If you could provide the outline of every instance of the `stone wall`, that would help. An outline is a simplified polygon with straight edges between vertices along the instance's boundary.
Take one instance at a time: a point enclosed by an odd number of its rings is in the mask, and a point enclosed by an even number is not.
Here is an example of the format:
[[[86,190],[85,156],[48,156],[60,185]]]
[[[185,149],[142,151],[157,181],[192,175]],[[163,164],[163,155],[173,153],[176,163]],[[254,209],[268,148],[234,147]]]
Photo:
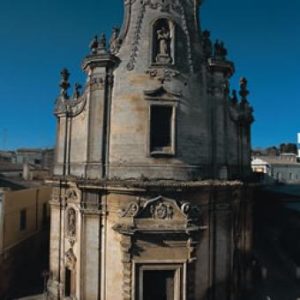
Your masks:
[[[252,188],[237,182],[209,183],[200,182],[188,183],[138,183],[116,184],[107,182],[104,186],[77,182],[76,188],[72,182],[65,182],[54,189],[53,198],[51,202],[52,220],[50,260],[51,276],[48,290],[50,299],[57,299],[59,292],[62,297],[72,296],[76,299],[137,299],[142,287],[138,274],[143,274],[143,270],[160,270],[171,269],[181,274],[176,283],[182,299],[219,299],[225,299],[229,295],[238,294],[247,281],[247,264],[252,250],[251,198]],[[66,286],[66,271],[71,270],[70,290]],[[74,210],[76,220],[73,224],[74,219],[70,210]],[[67,291],[72,291],[70,295],[66,295]]]

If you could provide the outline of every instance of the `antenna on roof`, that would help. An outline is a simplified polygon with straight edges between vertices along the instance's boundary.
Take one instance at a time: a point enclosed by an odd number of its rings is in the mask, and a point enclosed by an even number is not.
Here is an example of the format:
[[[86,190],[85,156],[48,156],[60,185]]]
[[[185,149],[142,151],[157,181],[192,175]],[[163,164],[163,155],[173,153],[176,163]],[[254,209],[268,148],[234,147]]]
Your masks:
[[[2,138],[2,146],[3,150],[6,150],[7,142],[7,129],[5,128],[3,129]]]

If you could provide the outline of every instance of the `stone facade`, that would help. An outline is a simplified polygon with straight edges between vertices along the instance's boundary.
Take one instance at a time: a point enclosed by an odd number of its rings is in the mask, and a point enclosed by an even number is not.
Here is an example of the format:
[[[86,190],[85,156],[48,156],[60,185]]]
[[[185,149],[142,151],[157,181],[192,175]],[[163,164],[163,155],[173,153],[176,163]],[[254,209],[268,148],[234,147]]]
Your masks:
[[[253,120],[252,109],[247,100],[247,79],[241,79],[240,102],[235,92],[230,96],[229,80],[234,71],[234,64],[226,59],[227,51],[221,42],[211,43],[208,32],[200,29],[198,14],[200,2],[189,0],[147,0],[143,1],[125,0],[125,20],[121,30],[114,29],[108,46],[105,37],[95,37],[90,46],[92,52],[83,61],[83,68],[87,74],[87,84],[80,94],[80,85],[76,83],[73,97],[68,96],[69,74],[67,70],[62,70],[61,93],[57,100],[55,111],[58,121],[56,152],[51,207],[50,266],[51,276],[48,283],[48,299],[122,300],[172,299],[237,299],[248,278],[247,261],[251,253],[251,189],[244,179],[250,175],[250,127]]]

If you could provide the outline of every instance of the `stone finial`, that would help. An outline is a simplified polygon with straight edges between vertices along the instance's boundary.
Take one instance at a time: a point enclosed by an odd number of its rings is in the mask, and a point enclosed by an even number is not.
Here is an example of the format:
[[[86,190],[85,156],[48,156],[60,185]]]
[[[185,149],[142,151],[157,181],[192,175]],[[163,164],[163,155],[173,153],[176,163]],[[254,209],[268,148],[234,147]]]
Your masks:
[[[237,91],[236,90],[232,90],[232,94],[231,99],[232,104],[235,105],[238,103]]]
[[[247,102],[247,97],[249,94],[249,92],[247,88],[248,82],[246,78],[244,77],[243,76],[240,80],[240,91],[239,93],[241,97],[242,102]]]
[[[106,53],[107,51],[107,42],[106,37],[104,33],[102,33],[101,38],[99,42],[99,48],[98,46],[99,52],[100,53]]]
[[[61,87],[60,94],[62,97],[67,99],[68,97],[68,93],[67,93],[69,86],[70,88],[69,78],[70,74],[68,70],[65,68],[61,71],[60,75],[61,73],[60,89]]]
[[[97,52],[99,45],[98,37],[96,34],[95,36],[91,42],[89,48],[90,46],[91,54],[95,55],[93,54],[97,54]]]
[[[208,58],[212,56],[213,48],[212,43],[210,39],[210,32],[206,30],[204,31],[203,32],[203,49],[205,57]]]
[[[73,98],[77,99],[79,98],[81,93],[80,92],[81,88],[82,90],[82,85],[78,83],[75,83],[74,88],[74,93]]]
[[[92,55],[102,54],[106,54],[107,52],[107,43],[105,34],[103,33],[101,36],[100,41],[97,35],[94,37],[89,46]]]
[[[226,60],[226,57],[228,53],[226,47],[225,49],[224,43],[217,40],[216,41],[214,45],[214,55],[216,59]]]

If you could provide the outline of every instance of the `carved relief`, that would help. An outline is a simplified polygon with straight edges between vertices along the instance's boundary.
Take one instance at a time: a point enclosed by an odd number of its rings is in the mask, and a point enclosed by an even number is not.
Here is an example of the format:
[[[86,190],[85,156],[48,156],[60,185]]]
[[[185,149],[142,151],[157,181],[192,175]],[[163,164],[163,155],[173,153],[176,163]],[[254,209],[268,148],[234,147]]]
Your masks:
[[[52,191],[52,201],[57,202],[59,202],[60,198],[60,192],[59,188],[53,188]]]
[[[146,0],[145,2],[144,0],[144,5],[149,5],[150,8],[154,9],[158,9],[163,12],[168,12],[172,9],[175,12],[180,13],[180,5],[178,0]]]
[[[178,203],[175,200],[162,197],[161,195],[157,197],[149,200],[142,199],[138,200],[145,203],[142,204],[135,201],[128,204],[127,208],[120,210],[119,215],[123,218],[155,219],[166,220],[172,220],[176,218],[180,223],[180,219],[185,222],[186,225],[197,224],[200,218],[200,209],[196,206],[188,202]],[[131,226],[119,224],[118,230],[127,231],[132,233],[135,229]],[[117,226],[114,228],[117,229]]]
[[[103,90],[105,87],[105,80],[106,82],[105,74],[97,74],[97,76],[94,76],[96,75],[90,77],[89,84],[90,88],[92,91],[97,90]]]
[[[121,242],[121,246],[123,258],[122,257],[123,269],[123,286],[122,284],[123,292],[123,300],[127,300],[131,299],[132,283],[132,261],[131,252],[132,244],[132,240],[131,236],[123,235],[122,238]]]
[[[76,266],[76,263],[77,259],[74,253],[72,248],[70,248],[65,254],[65,266],[71,270],[75,270]]]
[[[66,200],[69,202],[75,202],[79,200],[79,196],[77,190],[73,189],[68,189],[66,192]]]
[[[187,20],[184,8],[182,4],[180,4],[180,9],[179,7],[182,23],[182,28],[184,32],[186,37],[187,47],[188,64],[190,69],[190,72],[194,72],[193,60],[192,58],[191,39],[190,34],[187,23]]]
[[[141,29],[144,17],[145,11],[145,5],[142,5],[138,16],[137,21],[136,27],[133,39],[132,48],[132,49],[129,61],[127,65],[127,70],[131,71],[135,68],[135,64],[138,51],[139,43],[141,36]]]
[[[156,219],[172,219],[173,217],[174,211],[173,207],[169,204],[161,203],[156,204],[158,205],[152,205],[150,208],[151,213],[153,218]]]
[[[76,233],[76,213],[75,209],[71,208],[70,207],[67,211],[67,235],[70,237],[75,237]]]
[[[131,202],[126,209],[122,209],[119,214],[122,217],[136,217],[139,211],[140,207],[138,203],[136,202]]]
[[[170,82],[173,78],[177,77],[180,73],[180,72],[174,70],[163,68],[157,68],[153,69],[150,69],[146,71],[146,74],[149,74],[150,78],[155,79],[156,79],[162,83],[162,84],[166,81]]]
[[[186,247],[188,251],[187,259],[189,263],[188,292],[187,290],[188,299],[194,299],[194,263],[196,259],[196,248],[199,241],[199,232],[203,229],[200,225],[200,211],[198,207],[188,202],[182,202],[160,196],[149,199],[139,199],[128,204],[127,207],[120,211],[120,216],[124,219],[119,223],[114,225],[113,229],[121,235],[121,247],[123,255],[122,259],[123,267],[123,299],[132,299],[132,290],[133,286],[132,281],[132,260],[134,255],[141,255],[142,248],[147,247],[147,240],[143,239],[142,243],[136,240],[140,235],[145,233],[155,235],[158,240],[163,240],[165,245],[172,247],[178,247],[179,244]],[[172,244],[175,233],[178,236],[179,240],[176,239],[176,243]],[[171,239],[167,238],[170,234]],[[145,237],[148,235],[142,235]],[[143,244],[141,249],[140,247]]]

